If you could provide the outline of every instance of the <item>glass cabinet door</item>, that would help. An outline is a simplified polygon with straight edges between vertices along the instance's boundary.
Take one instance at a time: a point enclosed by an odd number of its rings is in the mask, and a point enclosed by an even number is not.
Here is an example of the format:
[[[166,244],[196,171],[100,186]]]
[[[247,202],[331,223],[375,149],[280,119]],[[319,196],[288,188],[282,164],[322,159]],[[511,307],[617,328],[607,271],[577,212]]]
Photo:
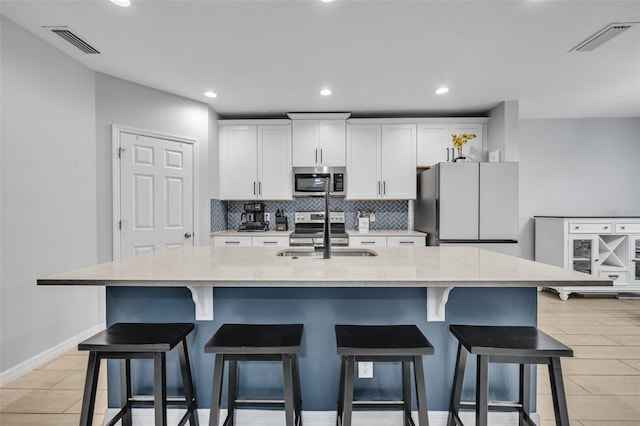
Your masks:
[[[570,239],[570,266],[574,271],[592,274],[594,269],[594,263],[596,259],[596,255],[598,252],[596,238],[582,237],[584,238],[574,238]]]

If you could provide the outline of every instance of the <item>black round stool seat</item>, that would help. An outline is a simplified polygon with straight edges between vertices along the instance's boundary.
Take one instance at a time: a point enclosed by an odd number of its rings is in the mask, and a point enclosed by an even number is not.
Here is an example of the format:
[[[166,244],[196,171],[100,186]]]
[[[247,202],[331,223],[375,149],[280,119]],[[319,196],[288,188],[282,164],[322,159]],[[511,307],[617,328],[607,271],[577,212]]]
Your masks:
[[[284,407],[286,426],[302,426],[301,397],[297,355],[300,351],[303,329],[303,324],[223,324],[205,345],[204,352],[216,354],[215,361],[209,426],[218,426],[219,422],[223,378],[225,362],[229,363],[228,386],[228,414],[223,424],[233,426],[235,423],[235,409],[246,407],[266,407],[273,406]],[[284,400],[267,399],[244,399],[238,397],[238,361],[281,361],[283,366]]]
[[[188,419],[191,426],[198,426],[197,406],[187,348],[186,336],[195,329],[193,323],[117,323],[78,344],[78,349],[82,351],[90,351],[82,405],[80,425],[91,425],[93,415],[100,364],[102,359],[120,359],[121,410],[107,425],[113,425],[122,419],[122,426],[131,426],[132,422],[131,408],[135,405],[146,405],[153,404],[155,408],[155,425],[167,425],[167,404],[186,405],[187,411],[179,424],[183,424]],[[153,400],[143,396],[132,396],[130,359],[154,359],[154,391]],[[184,390],[184,398],[168,398],[166,391],[166,353],[177,347]]]
[[[476,414],[476,426],[488,426],[488,410],[519,411],[519,424],[536,425],[530,416],[531,373],[530,366],[534,364],[544,364],[548,365],[556,422],[557,426],[568,426],[569,422],[560,361],[560,357],[572,357],[574,351],[570,348],[533,326],[493,326],[471,325],[450,325],[449,329],[459,342],[452,395],[449,413],[448,426],[462,425],[459,415],[459,409],[474,409]],[[520,365],[520,379],[519,400],[516,405],[512,402],[488,401],[488,363],[512,363]],[[461,401],[462,388],[467,354],[477,355],[476,401]]]
[[[434,348],[420,330],[414,325],[335,325],[337,354],[341,356],[341,364],[338,407],[337,413],[338,425],[347,426],[351,425],[353,407],[400,408],[404,410],[405,424],[414,424],[411,415],[411,389],[410,366],[413,365],[418,411],[419,426],[428,426],[428,414],[423,362],[422,355],[434,355]],[[356,362],[398,362],[402,364],[402,401],[373,401],[353,400],[353,394],[355,367]]]

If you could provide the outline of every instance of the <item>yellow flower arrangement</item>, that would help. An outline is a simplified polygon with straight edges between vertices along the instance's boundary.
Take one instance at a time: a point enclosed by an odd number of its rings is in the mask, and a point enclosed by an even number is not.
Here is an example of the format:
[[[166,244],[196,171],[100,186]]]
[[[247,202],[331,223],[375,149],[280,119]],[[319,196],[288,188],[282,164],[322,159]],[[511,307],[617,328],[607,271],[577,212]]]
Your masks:
[[[452,134],[452,142],[455,148],[456,147],[459,151],[462,149],[463,145],[467,143],[469,139],[473,139],[477,137],[475,134],[468,133],[464,133],[460,135],[454,134]]]

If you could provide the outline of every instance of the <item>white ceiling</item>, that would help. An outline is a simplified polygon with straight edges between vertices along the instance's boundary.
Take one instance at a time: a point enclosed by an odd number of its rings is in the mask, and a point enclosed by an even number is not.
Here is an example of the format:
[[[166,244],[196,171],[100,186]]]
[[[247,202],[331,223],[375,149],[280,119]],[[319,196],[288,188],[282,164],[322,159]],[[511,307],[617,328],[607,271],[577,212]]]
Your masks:
[[[287,112],[351,111],[353,116],[478,114],[485,112],[505,100],[519,100],[521,118],[588,117],[640,117],[640,24],[625,32],[591,52],[568,52],[578,43],[612,22],[640,22],[640,0],[623,1],[553,0],[438,1],[420,0],[339,0],[324,4],[320,0],[248,1],[133,0],[130,8],[117,7],[107,0],[62,1],[0,1],[0,13],[96,71],[210,104],[223,117],[254,116],[282,116]],[[86,55],[42,26],[67,26],[100,51],[101,55]],[[452,90],[445,96],[434,95],[435,88],[447,84]],[[220,94],[213,101],[201,95],[207,88]],[[335,94],[322,98],[318,92],[328,86]]]

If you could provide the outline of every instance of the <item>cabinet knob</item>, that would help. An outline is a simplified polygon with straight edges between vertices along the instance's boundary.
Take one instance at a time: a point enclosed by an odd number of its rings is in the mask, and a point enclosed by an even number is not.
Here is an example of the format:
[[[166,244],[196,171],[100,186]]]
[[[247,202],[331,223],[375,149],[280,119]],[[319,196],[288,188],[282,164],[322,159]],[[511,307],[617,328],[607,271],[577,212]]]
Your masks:
[[[185,238],[190,238],[192,237],[192,233],[187,232],[187,233],[184,234]]]
[[[575,226],[575,228],[573,229],[578,230],[579,228],[579,226]]]
[[[607,226],[604,227],[605,230],[610,228]]]
[[[626,229],[626,226],[621,226],[621,229],[624,230]]]

